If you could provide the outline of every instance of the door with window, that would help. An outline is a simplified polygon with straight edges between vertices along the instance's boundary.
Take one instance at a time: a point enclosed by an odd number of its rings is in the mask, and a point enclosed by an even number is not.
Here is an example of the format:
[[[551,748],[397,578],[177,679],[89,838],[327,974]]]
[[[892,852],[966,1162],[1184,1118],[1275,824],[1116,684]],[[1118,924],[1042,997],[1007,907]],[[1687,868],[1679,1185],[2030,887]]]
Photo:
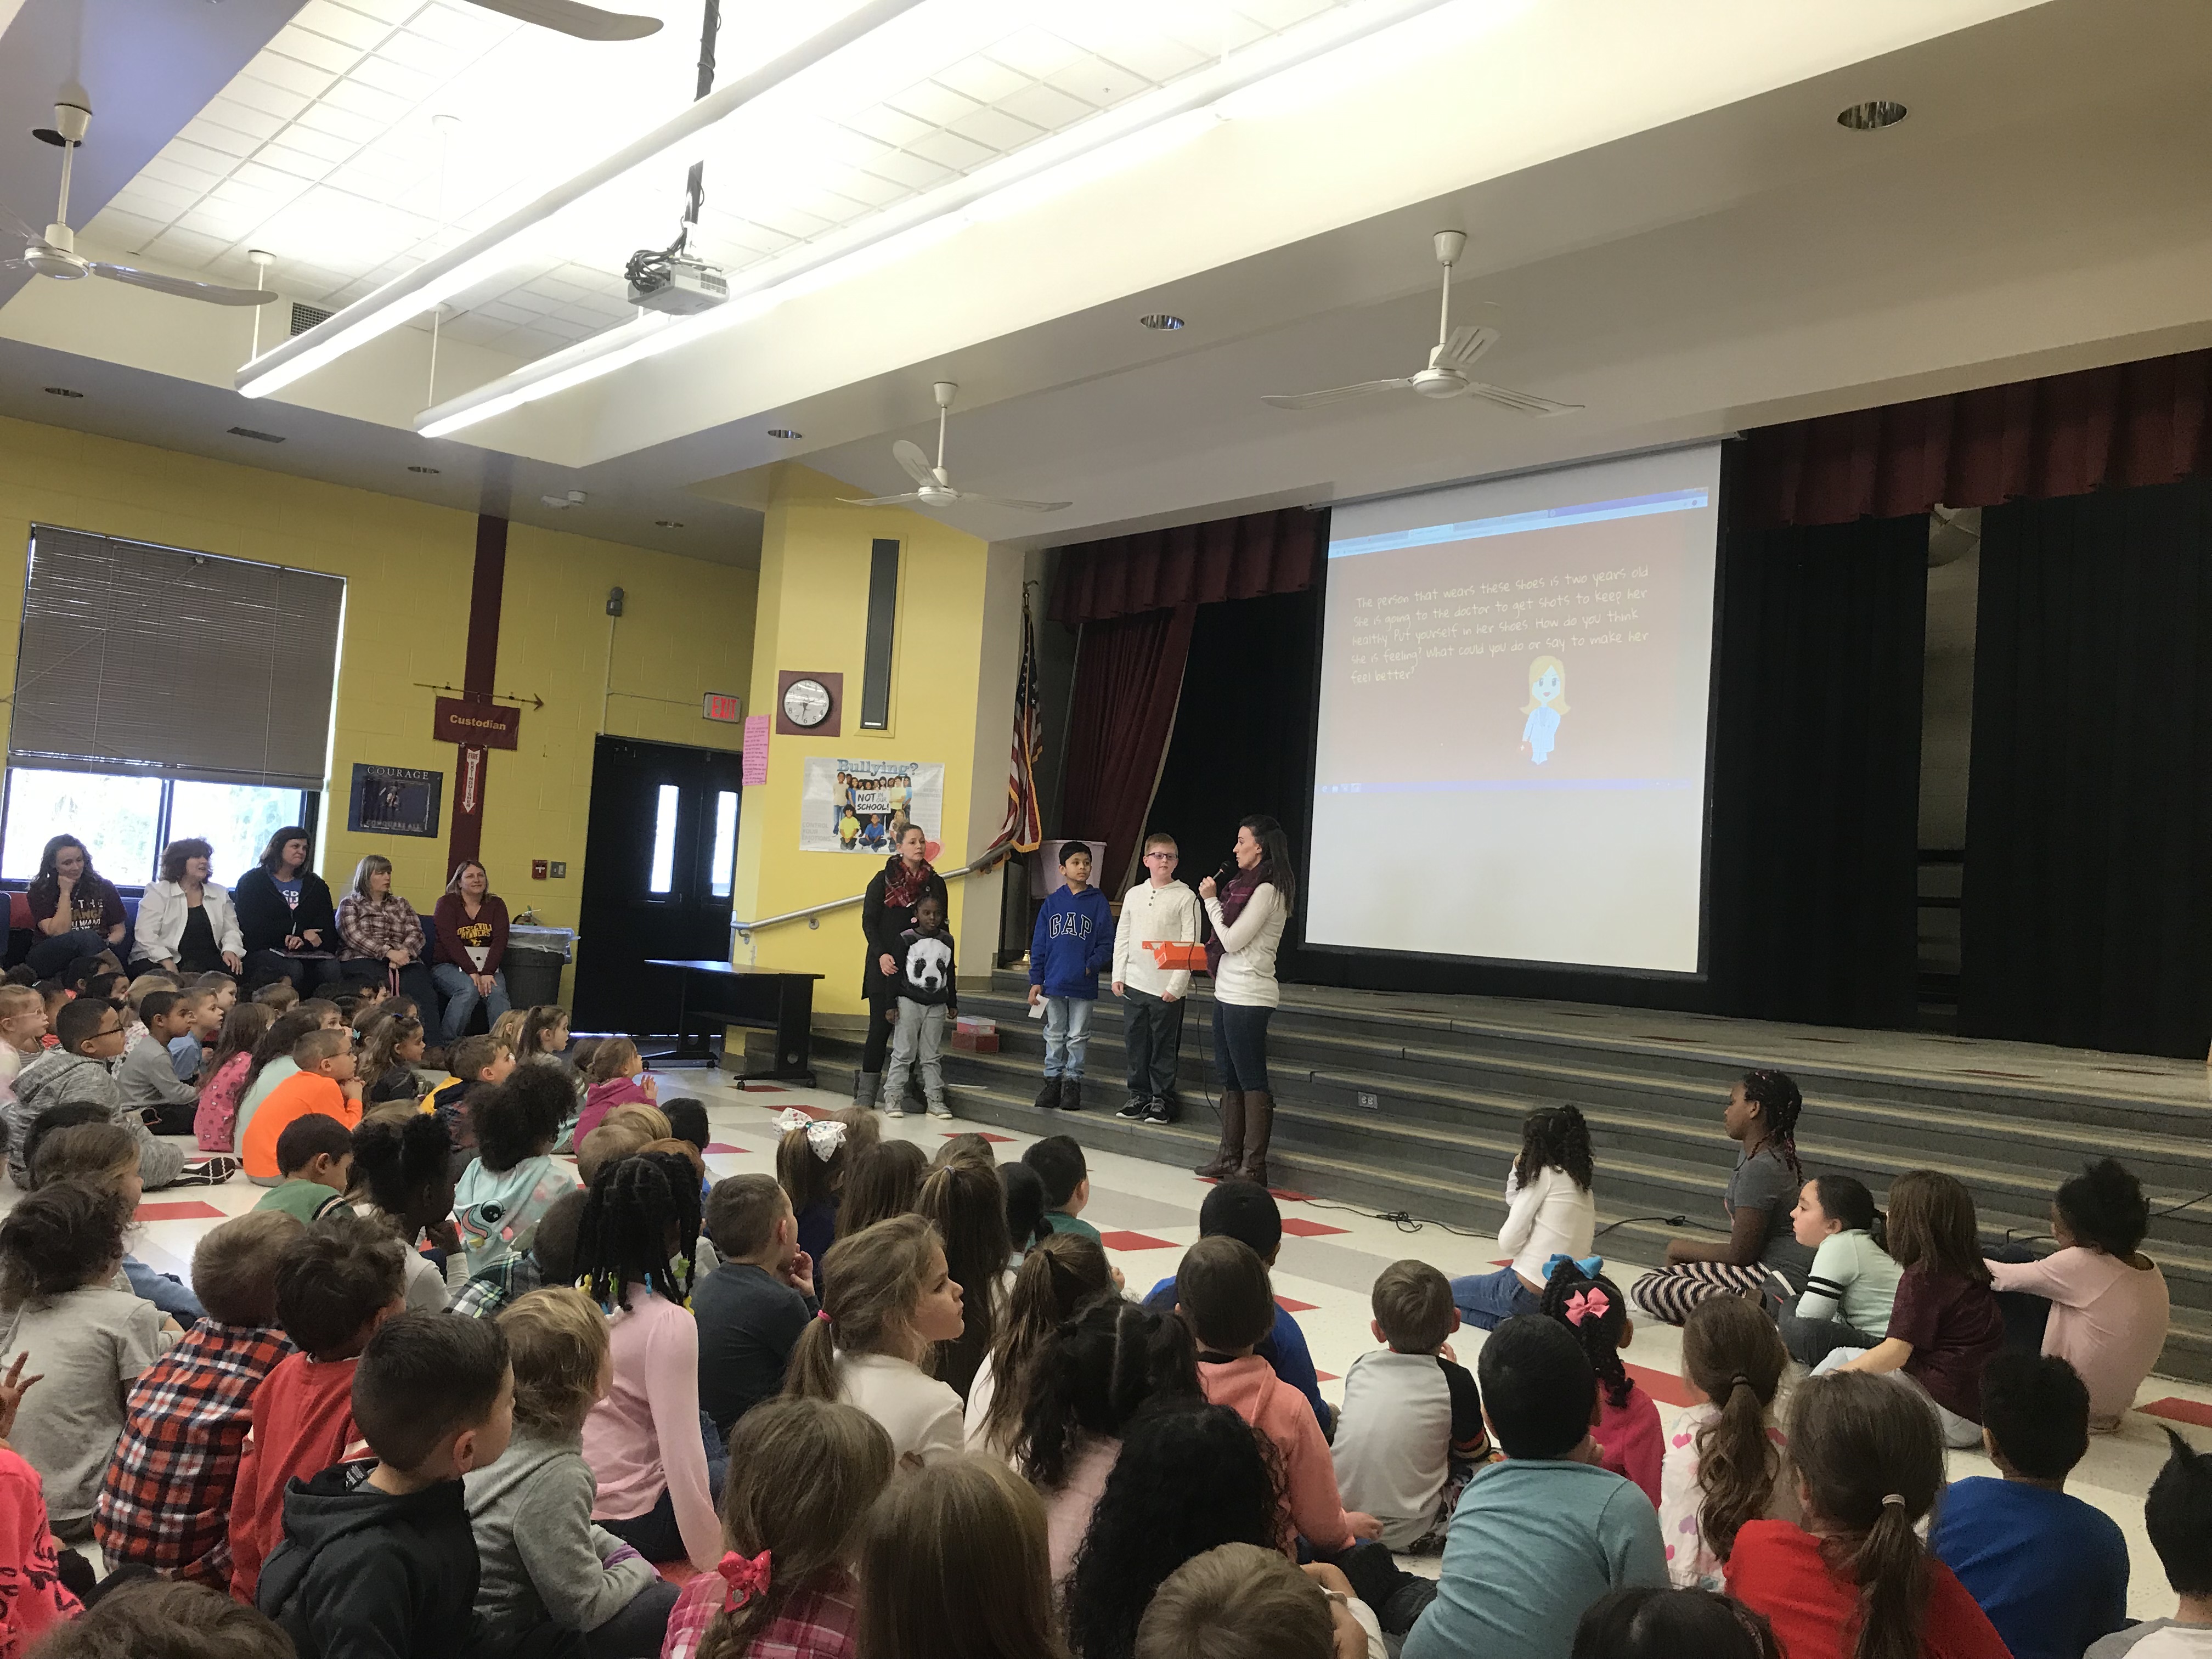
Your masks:
[[[677,975],[639,965],[647,959],[728,958],[742,760],[738,753],[602,736],[596,745],[576,951],[573,1024],[580,1031],[660,1035],[672,1032],[677,1006]]]

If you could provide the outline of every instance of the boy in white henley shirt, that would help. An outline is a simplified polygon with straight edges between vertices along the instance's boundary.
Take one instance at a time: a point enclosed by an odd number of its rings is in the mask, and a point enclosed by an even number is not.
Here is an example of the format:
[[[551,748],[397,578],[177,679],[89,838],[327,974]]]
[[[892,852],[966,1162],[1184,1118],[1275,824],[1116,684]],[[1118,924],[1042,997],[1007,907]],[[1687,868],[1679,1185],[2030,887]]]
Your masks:
[[[1149,946],[1160,942],[1196,942],[1199,938],[1197,899],[1191,888],[1174,879],[1179,852],[1172,836],[1156,833],[1146,840],[1143,860],[1147,878],[1126,892],[1115,937],[1111,982],[1114,994],[1121,1000],[1129,1099],[1115,1115],[1162,1125],[1175,1122],[1180,1112],[1175,1092],[1183,1009],[1191,976],[1188,969],[1161,969]]]

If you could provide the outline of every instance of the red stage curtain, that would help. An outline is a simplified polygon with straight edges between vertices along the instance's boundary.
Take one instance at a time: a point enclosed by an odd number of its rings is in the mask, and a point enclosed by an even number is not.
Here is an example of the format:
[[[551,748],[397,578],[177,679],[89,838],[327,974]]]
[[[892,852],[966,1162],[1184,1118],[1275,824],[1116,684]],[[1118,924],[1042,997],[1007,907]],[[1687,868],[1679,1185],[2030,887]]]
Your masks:
[[[1172,607],[1303,591],[1311,586],[1328,514],[1300,507],[1100,540],[1063,549],[1049,610],[1051,619],[1070,624],[1092,623]]]
[[[2103,487],[2165,483],[2212,471],[2212,438],[2205,419],[2212,351],[2192,352],[1751,430],[1733,481],[1733,521],[1748,530],[1923,514],[1933,506],[1990,507],[2011,499],[2069,496]]]
[[[1062,836],[1105,842],[1107,867],[1094,871],[1094,880],[1111,898],[1119,896],[1152,801],[1177,708],[1196,606],[1188,604],[1085,626],[1079,650],[1060,817]]]

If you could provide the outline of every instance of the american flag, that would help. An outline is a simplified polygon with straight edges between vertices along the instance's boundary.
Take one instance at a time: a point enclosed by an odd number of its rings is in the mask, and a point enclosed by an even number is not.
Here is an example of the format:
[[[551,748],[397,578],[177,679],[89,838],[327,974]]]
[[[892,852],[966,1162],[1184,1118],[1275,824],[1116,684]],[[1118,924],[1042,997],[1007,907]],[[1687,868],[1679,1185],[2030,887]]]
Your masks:
[[[1042,839],[1033,767],[1041,755],[1041,720],[1038,669],[1033,623],[1025,592],[1023,608],[1023,644],[1012,744],[1006,817],[997,838],[998,844],[1024,853],[1037,850]]]

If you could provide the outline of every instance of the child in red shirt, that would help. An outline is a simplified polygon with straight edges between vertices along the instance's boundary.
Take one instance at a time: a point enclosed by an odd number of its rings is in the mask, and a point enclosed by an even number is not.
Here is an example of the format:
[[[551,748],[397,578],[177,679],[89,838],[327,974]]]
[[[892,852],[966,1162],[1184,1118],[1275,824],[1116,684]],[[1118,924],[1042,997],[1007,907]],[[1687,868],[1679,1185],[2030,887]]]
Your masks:
[[[1593,1427],[1603,1468],[1633,1482],[1657,1508],[1661,1499],[1664,1433],[1656,1404],[1628,1374],[1619,1353],[1632,1342],[1635,1330],[1620,1290],[1601,1273],[1584,1271],[1602,1265],[1594,1257],[1581,1262],[1555,1257],[1540,1304],[1540,1311],[1565,1325],[1585,1352],[1598,1381],[1598,1414]]]
[[[1788,1431],[1790,1453],[1804,1500],[1804,1526],[1759,1518],[1741,1527],[1725,1570],[1729,1593],[1768,1619],[1790,1659],[1856,1659],[1916,1651],[1925,1659],[2008,1659],[2008,1650],[1991,1623],[1948,1568],[1929,1554],[1916,1530],[1945,1486],[1944,1449],[1937,1419],[1923,1396],[1889,1376],[1849,1372],[1813,1376],[1797,1392]]]
[[[82,1606],[60,1580],[56,1543],[50,1531],[40,1474],[7,1443],[21,1397],[40,1376],[22,1377],[27,1354],[19,1353],[0,1383],[0,1659],[15,1659],[49,1626],[80,1615]]]
[[[351,1413],[351,1385],[358,1358],[378,1327],[404,1309],[404,1248],[388,1229],[343,1211],[313,1224],[285,1254],[276,1268],[276,1318],[299,1350],[273,1368],[252,1396],[251,1428],[243,1444],[230,1525],[231,1594],[251,1607],[263,1563],[283,1537],[283,1510],[286,1485],[293,1476],[309,1477],[336,1463],[369,1455]]]

